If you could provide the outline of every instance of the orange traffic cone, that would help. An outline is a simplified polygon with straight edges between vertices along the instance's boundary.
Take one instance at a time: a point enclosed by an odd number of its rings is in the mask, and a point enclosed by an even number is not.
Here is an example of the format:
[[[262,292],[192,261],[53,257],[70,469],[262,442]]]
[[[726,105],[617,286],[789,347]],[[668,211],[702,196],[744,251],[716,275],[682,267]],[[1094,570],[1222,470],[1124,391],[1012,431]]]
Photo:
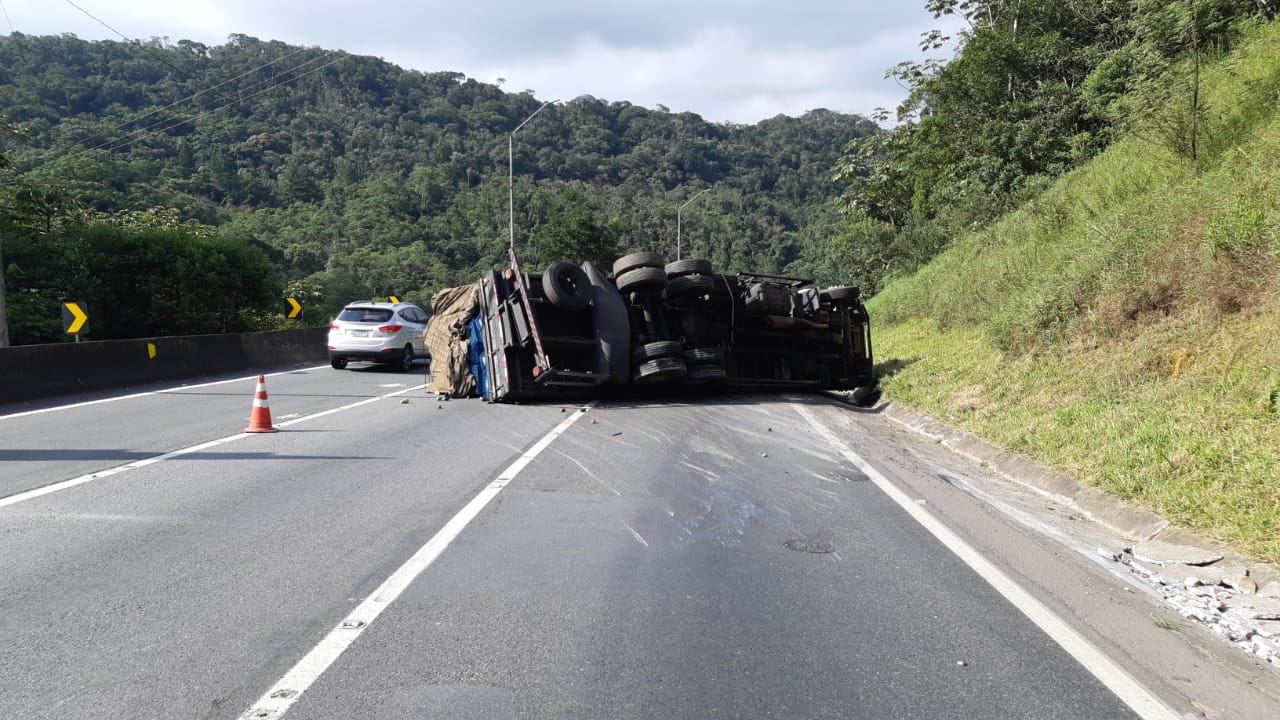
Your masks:
[[[247,433],[266,433],[279,431],[272,424],[268,402],[268,397],[265,387],[265,379],[263,375],[259,375],[257,383],[255,397],[251,411],[249,426],[243,431]]]

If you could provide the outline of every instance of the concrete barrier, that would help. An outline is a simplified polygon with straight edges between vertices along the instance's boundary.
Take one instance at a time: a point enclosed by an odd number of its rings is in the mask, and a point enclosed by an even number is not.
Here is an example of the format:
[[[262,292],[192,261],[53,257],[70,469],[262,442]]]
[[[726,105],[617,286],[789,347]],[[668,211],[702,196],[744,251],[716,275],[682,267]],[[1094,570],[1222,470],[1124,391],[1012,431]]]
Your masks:
[[[304,328],[254,333],[133,339],[9,347],[0,349],[0,404],[33,400],[78,392],[114,389],[150,383],[247,370],[256,371],[327,359],[326,328]],[[155,347],[154,358],[149,351],[149,344]]]

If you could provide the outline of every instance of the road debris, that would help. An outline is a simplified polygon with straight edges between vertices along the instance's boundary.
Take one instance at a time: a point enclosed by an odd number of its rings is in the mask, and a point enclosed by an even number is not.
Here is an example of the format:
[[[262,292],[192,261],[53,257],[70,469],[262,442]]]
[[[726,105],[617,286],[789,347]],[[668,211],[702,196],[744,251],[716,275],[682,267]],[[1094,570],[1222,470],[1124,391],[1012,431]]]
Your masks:
[[[1113,562],[1127,566],[1130,572],[1152,586],[1166,604],[1184,618],[1197,622],[1243,651],[1280,670],[1280,582],[1272,581],[1260,586],[1251,568],[1243,565],[1222,563],[1223,556],[1212,551],[1160,541],[1149,541],[1121,551],[1099,548],[1097,554]]]

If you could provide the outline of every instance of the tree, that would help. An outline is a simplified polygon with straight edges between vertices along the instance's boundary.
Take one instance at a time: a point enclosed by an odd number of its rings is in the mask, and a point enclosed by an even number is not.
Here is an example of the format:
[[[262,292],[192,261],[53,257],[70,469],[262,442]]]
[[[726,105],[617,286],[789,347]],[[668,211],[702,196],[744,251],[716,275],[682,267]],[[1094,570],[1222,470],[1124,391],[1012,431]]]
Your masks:
[[[4,234],[7,228],[3,218],[0,218],[0,348],[10,347],[6,278],[6,269],[3,250]],[[0,123],[0,142],[18,136],[19,132],[16,127],[7,123]],[[8,169],[10,162],[4,146],[0,143],[0,173]],[[8,209],[0,198],[0,213],[6,213]],[[4,175],[0,175],[0,191],[8,185],[3,179]]]
[[[531,239],[538,262],[548,263],[563,259],[581,262],[589,261],[601,268],[608,268],[610,263],[619,257],[621,252],[616,233],[602,222],[595,212],[585,207],[556,211],[548,220],[532,232]]]
[[[1136,127],[1197,163],[1205,154],[1204,103],[1199,94],[1198,67],[1206,48],[1228,46],[1240,18],[1268,10],[1270,3],[1239,0],[928,0],[925,6],[937,16],[956,16],[968,25],[959,35],[956,56],[946,64],[935,58],[901,63],[887,73],[910,90],[898,113],[897,128],[850,146],[835,173],[846,189],[842,202],[855,228],[868,219],[891,225],[900,237],[891,243],[871,232],[881,250],[905,253],[884,266],[908,267],[919,261],[922,249],[946,247],[937,240],[973,231],[1023,203],[1045,184],[1099,153],[1116,135]],[[950,41],[939,30],[925,34],[921,49],[934,52]],[[1190,93],[1170,70],[1180,70],[1185,59],[1190,77]]]
[[[124,216],[72,227],[63,241],[71,266],[68,279],[72,287],[98,310],[95,321],[104,337],[121,338],[256,331],[258,314],[276,309],[282,290],[266,255],[241,238],[216,236],[211,230],[189,223],[169,223],[150,215],[139,218]]]

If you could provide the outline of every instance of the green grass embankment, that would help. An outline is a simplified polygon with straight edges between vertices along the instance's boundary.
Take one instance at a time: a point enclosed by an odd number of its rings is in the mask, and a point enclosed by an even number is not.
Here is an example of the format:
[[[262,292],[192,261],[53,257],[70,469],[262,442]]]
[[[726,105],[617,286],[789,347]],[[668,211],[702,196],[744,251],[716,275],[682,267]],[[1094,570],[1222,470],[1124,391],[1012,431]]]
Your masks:
[[[1121,142],[992,227],[963,238],[916,275],[893,283],[870,302],[884,387],[889,398],[933,414],[1266,562],[1280,561],[1280,23],[1255,29],[1237,52],[1205,72],[1208,107],[1201,172],[1156,143],[1136,137]]]

